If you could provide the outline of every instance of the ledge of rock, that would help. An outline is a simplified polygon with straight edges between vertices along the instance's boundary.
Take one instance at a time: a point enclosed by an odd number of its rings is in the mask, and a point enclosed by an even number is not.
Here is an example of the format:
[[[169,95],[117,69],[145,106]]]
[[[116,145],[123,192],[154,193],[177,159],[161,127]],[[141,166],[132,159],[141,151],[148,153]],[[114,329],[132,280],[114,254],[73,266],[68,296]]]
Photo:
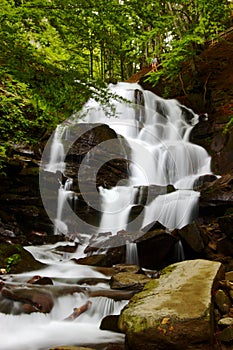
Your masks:
[[[119,329],[126,333],[127,342],[129,349],[138,350],[144,348],[143,344],[147,344],[147,349],[156,349],[160,350],[175,349],[183,350],[192,349],[206,349],[206,346],[211,345],[214,330],[213,327],[213,309],[212,296],[217,287],[219,281],[224,275],[224,270],[221,263],[198,259],[173,264],[164,269],[160,278],[156,280],[153,280],[146,284],[142,292],[136,294],[122,311],[119,320]]]

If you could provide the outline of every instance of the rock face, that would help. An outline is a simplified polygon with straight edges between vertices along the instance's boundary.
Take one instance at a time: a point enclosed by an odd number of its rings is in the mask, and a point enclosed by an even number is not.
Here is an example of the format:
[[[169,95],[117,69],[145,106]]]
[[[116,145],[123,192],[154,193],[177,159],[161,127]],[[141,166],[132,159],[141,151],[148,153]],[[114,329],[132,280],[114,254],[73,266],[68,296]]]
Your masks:
[[[223,277],[224,273],[221,263],[199,259],[173,264],[163,270],[161,277],[157,280],[153,280],[146,284],[142,292],[135,295],[121,313],[119,320],[119,328],[126,333],[126,337],[129,349],[136,350],[143,349],[145,343],[147,349],[165,350],[170,349],[178,350],[197,349],[206,349],[206,346],[211,346],[213,331],[213,312],[212,295],[217,286],[218,280]],[[203,343],[203,347],[199,346]]]
[[[65,175],[76,179],[81,163],[85,157],[85,161],[81,166],[87,168],[87,174],[96,173],[96,178],[94,178],[94,182],[97,187],[101,186],[110,188],[116,185],[119,181],[128,178],[128,165],[126,160],[129,150],[128,146],[123,138],[117,135],[115,131],[105,124],[84,124],[80,123],[71,127],[69,130],[71,140],[77,138],[69,149],[65,158],[66,166]],[[91,180],[86,177],[87,182]],[[112,176],[108,176],[110,172]]]

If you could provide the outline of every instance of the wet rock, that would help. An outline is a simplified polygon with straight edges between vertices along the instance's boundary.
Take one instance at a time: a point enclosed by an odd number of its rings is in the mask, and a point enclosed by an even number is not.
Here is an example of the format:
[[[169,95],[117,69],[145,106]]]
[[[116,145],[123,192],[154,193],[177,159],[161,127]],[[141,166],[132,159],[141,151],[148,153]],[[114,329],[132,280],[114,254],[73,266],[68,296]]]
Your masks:
[[[206,174],[208,175],[203,175],[201,176],[195,181],[193,186],[194,190],[198,190],[202,188],[203,187],[205,183],[209,183],[215,181],[217,178],[217,176],[212,174]]]
[[[165,231],[165,227],[159,222],[158,221],[154,221],[149,224],[145,226],[140,230],[145,233],[150,231],[163,230]]]
[[[174,248],[177,242],[177,238],[170,234],[166,233],[164,229],[157,229],[153,231],[149,231],[136,240],[138,253],[139,263],[141,267],[154,270],[158,270],[171,263]]]
[[[220,289],[216,292],[215,297],[215,302],[219,309],[223,314],[228,314],[231,304],[231,302],[229,298],[223,290]]]
[[[37,161],[25,156],[20,156],[14,152],[12,154],[12,162],[10,158],[5,168],[6,176],[0,176],[1,185],[0,186],[0,217],[3,228],[9,229],[14,233],[16,237],[11,236],[11,241],[14,243],[20,243],[25,244],[25,235],[29,234],[32,231],[40,231],[44,229],[48,233],[52,233],[54,229],[51,229],[52,224],[45,210],[41,199],[39,185],[39,165]],[[10,224],[11,228],[6,227]]]
[[[55,251],[67,253],[75,253],[78,247],[78,244],[76,243],[72,244],[68,244],[59,246],[55,248]]]
[[[146,343],[148,349],[158,349],[162,350],[173,349],[185,350],[190,349],[206,349],[209,344],[210,349],[214,330],[211,326],[211,320],[213,316],[212,299],[212,290],[216,289],[218,280],[224,277],[223,267],[220,263],[197,259],[198,260],[186,261],[171,265],[164,269],[160,278],[156,280],[152,280],[146,284],[142,292],[135,295],[121,313],[119,319],[119,328],[126,333],[128,348],[135,350],[143,349]]]
[[[0,267],[5,268],[6,268],[7,272],[16,273],[20,273],[22,272],[36,270],[41,268],[45,266],[45,265],[35,260],[31,253],[30,253],[20,245],[19,244],[1,243],[0,244]]]
[[[201,233],[198,226],[195,222],[192,223],[186,226],[181,229],[177,230],[178,235],[183,238],[183,239],[189,246],[192,250],[199,253],[203,251],[204,247],[203,239],[202,238]]]
[[[35,276],[34,276],[26,282],[30,284],[49,285],[53,285],[53,282],[51,278],[47,277],[42,277],[38,275],[37,275]]]
[[[227,208],[231,208],[233,205],[233,175],[227,174],[210,183],[206,183],[200,192],[200,214],[212,212],[212,215],[217,214],[217,216],[222,216],[222,212],[223,214]]]
[[[20,302],[25,306],[23,310],[29,312],[27,313],[36,312],[48,313],[52,310],[54,303],[54,302],[52,294],[48,291],[44,289],[39,289],[19,288],[15,287],[15,288],[4,286],[1,291],[1,295],[5,298],[16,301]]]
[[[150,281],[150,280],[151,279],[144,275],[126,272],[119,272],[111,278],[110,283],[111,288],[116,289],[134,289],[138,290],[142,289],[145,284]]]
[[[107,267],[111,267],[112,265],[111,261],[107,258],[105,254],[97,254],[93,255],[77,259],[73,259],[77,264],[93,266]]]
[[[129,300],[130,300],[137,291],[138,290],[124,290],[102,289],[98,290],[98,289],[96,290],[89,290],[88,295],[93,298],[94,297],[104,297],[113,299],[114,301]]]
[[[105,317],[104,317],[101,322],[100,327],[101,330],[107,330],[115,332],[121,332],[118,326],[118,323],[119,315],[109,315]]]
[[[132,273],[136,274],[141,272],[141,268],[139,266],[131,264],[118,264],[114,266],[114,267],[117,273],[118,272],[125,272]]]
[[[80,123],[69,128],[69,138],[74,140],[66,155],[66,160],[65,158],[66,166],[65,175],[69,177],[77,177],[81,162],[83,162],[82,167],[86,174],[85,177],[86,183],[85,188],[89,188],[88,184],[94,183],[95,189],[100,186],[109,188],[116,185],[119,181],[128,177],[128,164],[126,155],[129,150],[128,145],[121,136],[121,140],[117,138],[115,131],[105,124],[82,124]],[[90,181],[89,176],[94,174],[98,175],[94,179],[94,181]]]
[[[116,273],[118,272],[112,267],[105,267],[97,266],[93,268],[95,269],[93,270],[95,270],[105,275],[106,276],[112,276]]]
[[[109,279],[105,278],[97,278],[91,277],[93,278],[89,277],[90,278],[86,277],[88,278],[82,278],[78,280],[78,284],[80,285],[84,284],[91,285],[95,285],[99,283],[104,283],[109,284]]]

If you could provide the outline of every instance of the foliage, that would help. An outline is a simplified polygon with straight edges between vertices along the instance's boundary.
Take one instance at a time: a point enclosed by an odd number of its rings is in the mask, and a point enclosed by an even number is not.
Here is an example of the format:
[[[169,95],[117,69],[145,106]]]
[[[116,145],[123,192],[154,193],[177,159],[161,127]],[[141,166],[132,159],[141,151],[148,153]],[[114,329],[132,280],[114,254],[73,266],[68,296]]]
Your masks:
[[[194,71],[195,69],[195,59],[197,54],[205,48],[205,44],[210,40],[218,38],[219,33],[228,27],[228,20],[230,17],[230,9],[229,2],[226,0],[220,2],[217,0],[213,0],[207,3],[205,0],[181,0],[179,1],[170,1],[165,4],[167,8],[167,13],[170,14],[170,22],[167,22],[168,25],[166,34],[167,36],[167,41],[164,37],[163,43],[165,43],[159,53],[160,62],[162,70],[157,74],[152,74],[149,80],[155,84],[162,78],[170,79],[178,74],[185,61],[190,62]]]
[[[67,2],[60,0],[1,0],[0,25],[0,131],[2,136],[0,142],[0,167],[7,154],[8,144],[23,142],[35,144],[52,131],[57,123],[65,119],[80,108],[91,95],[100,101],[107,102],[110,96],[106,91],[106,83],[125,80],[142,67],[149,64],[154,54],[159,57],[160,67],[159,71],[150,75],[150,81],[155,84],[162,78],[170,79],[179,72],[184,61],[191,61],[195,70],[195,57],[198,51],[204,48],[205,42],[216,37],[229,23],[230,6],[228,0],[210,0],[174,0],[163,2],[159,0],[150,1],[134,0],[101,0],[97,2],[92,0],[71,0]]]
[[[6,259],[6,266],[5,268],[7,273],[9,273],[11,270],[12,265],[16,265],[21,259],[20,254],[15,253],[15,254],[12,255]]]

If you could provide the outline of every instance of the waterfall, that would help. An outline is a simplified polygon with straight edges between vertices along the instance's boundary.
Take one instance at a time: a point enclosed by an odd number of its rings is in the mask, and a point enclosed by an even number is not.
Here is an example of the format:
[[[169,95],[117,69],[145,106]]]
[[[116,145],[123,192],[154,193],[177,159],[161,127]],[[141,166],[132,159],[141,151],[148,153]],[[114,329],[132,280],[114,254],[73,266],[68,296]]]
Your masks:
[[[163,224],[168,229],[180,228],[192,221],[197,214],[197,208],[199,193],[193,190],[193,184],[201,175],[210,174],[210,157],[202,147],[189,142],[189,135],[192,128],[198,121],[198,116],[191,110],[181,105],[175,100],[166,100],[148,91],[143,90],[138,84],[118,83],[109,86],[110,91],[125,101],[114,100],[111,101],[115,109],[113,115],[109,114],[99,103],[92,99],[88,101],[81,112],[72,118],[64,127],[58,126],[53,139],[49,164],[45,166],[47,171],[64,171],[65,153],[64,149],[67,148],[67,139],[72,145],[74,138],[69,140],[70,134],[68,124],[74,125],[78,123],[87,124],[91,130],[91,125],[98,123],[109,125],[116,133],[125,139],[130,148],[131,152],[128,160],[130,177],[125,185],[120,184],[113,188],[99,187],[94,198],[95,186],[95,180],[91,180],[92,191],[94,200],[89,196],[86,200],[86,192],[83,190],[83,195],[89,206],[96,202],[96,196],[100,203],[100,208],[95,207],[101,214],[100,224],[99,228],[93,228],[93,232],[110,232],[115,233],[123,229],[129,229],[129,216],[132,206],[139,204],[135,202],[136,194],[135,188],[141,186],[147,187],[149,192],[151,186],[164,186],[173,185],[176,191],[172,193],[164,193],[154,198],[148,197],[144,204],[144,209],[140,214],[140,220],[130,222],[130,230],[138,231],[144,226],[156,220]],[[66,234],[69,230],[63,211],[65,201],[78,197],[72,191],[61,186],[58,192],[58,201],[57,210],[54,220],[56,226],[55,233],[62,232]],[[90,152],[88,152],[85,159],[85,171],[79,170],[80,186],[82,179],[94,174],[84,172],[89,168]],[[76,227],[89,233],[91,224],[86,228],[78,222]],[[91,159],[95,159],[95,155],[99,151],[94,148],[91,154]],[[103,156],[99,166],[106,161]],[[73,214],[72,222],[76,221]],[[96,175],[99,169],[94,169]],[[80,211],[77,206],[76,211]]]
[[[128,264],[132,264],[139,265],[139,260],[138,256],[137,245],[136,243],[127,241],[126,244],[126,263]]]
[[[55,173],[57,171],[59,171],[64,172],[65,168],[64,158],[65,156],[64,146],[62,140],[63,137],[66,133],[66,127],[65,129],[63,125],[58,125],[53,136],[51,147],[49,163],[45,166],[47,171]]]
[[[176,244],[174,248],[174,259],[176,262],[179,261],[183,261],[185,260],[185,256],[183,246],[181,240],[179,240]]]
[[[116,118],[106,116],[103,112],[95,114],[92,107],[82,122],[99,122],[107,124],[126,139],[131,149],[130,176],[127,189],[120,186],[107,190],[100,190],[103,205],[102,216],[99,232],[109,231],[116,232],[121,229],[127,229],[127,223],[129,210],[134,203],[135,193],[135,186],[149,186],[154,185],[165,186],[172,184],[177,190],[173,193],[160,195],[150,203],[146,203],[143,213],[143,227],[156,219],[169,229],[181,228],[193,220],[197,214],[197,208],[199,193],[192,190],[195,180],[203,174],[210,173],[210,158],[205,150],[201,147],[190,143],[188,139],[191,130],[198,121],[198,116],[191,110],[181,105],[175,100],[165,100],[148,91],[144,91],[139,85],[135,84],[120,83],[111,87],[114,92],[123,97],[133,100],[135,89],[143,95],[144,106],[127,106],[125,110],[122,104],[116,104]],[[134,117],[140,114],[140,122]],[[134,227],[136,231],[142,227]],[[111,197],[111,203],[108,202]]]
[[[100,330],[99,326],[102,318],[110,314],[119,314],[123,307],[127,304],[128,300],[117,301],[101,296],[110,288],[107,277],[90,266],[75,263],[76,259],[86,256],[84,252],[91,239],[97,237],[101,249],[101,237],[113,236],[123,229],[131,236],[126,245],[126,263],[138,264],[137,245],[133,241],[135,233],[144,234],[142,228],[157,220],[165,226],[168,232],[176,228],[181,228],[191,222],[197,215],[199,193],[193,189],[195,181],[202,175],[210,173],[210,158],[203,148],[189,142],[189,135],[192,128],[198,121],[198,116],[191,110],[181,105],[175,100],[165,100],[148,91],[143,90],[138,84],[120,83],[109,87],[112,93],[130,101],[128,102],[111,99],[116,112],[114,116],[92,99],[86,103],[81,112],[73,116],[63,124],[58,126],[52,138],[46,147],[41,161],[40,182],[41,197],[48,215],[54,224],[54,234],[63,233],[75,237],[75,243],[80,242],[75,252],[62,252],[59,248],[68,242],[61,242],[49,245],[25,247],[36,259],[44,264],[43,269],[15,275],[11,274],[4,276],[3,281],[8,287],[30,288],[29,280],[36,275],[51,278],[53,285],[48,290],[56,290],[57,286],[62,290],[82,287],[81,278],[99,280],[96,285],[87,285],[87,289],[58,296],[51,311],[46,314],[37,312],[30,314],[20,313],[17,302],[0,297],[0,311],[6,306],[1,304],[6,302],[8,313],[11,306],[12,314],[0,313],[1,333],[0,350],[35,350],[46,349],[60,345],[69,346],[93,346],[97,348],[107,348],[108,343],[124,343],[124,334]],[[107,155],[101,159],[97,145],[85,155],[83,149],[76,156],[83,160],[80,165],[81,175],[73,173],[66,174],[66,156],[70,148],[80,135],[79,129],[73,127],[83,123],[90,131],[97,124],[107,124],[118,134],[118,138],[106,145],[115,149],[118,142],[121,146],[123,137],[130,150],[125,157],[129,168],[129,179],[117,183],[114,187],[101,186],[97,188],[94,178],[101,166],[109,160]],[[75,308],[83,307],[89,300],[92,306],[72,322],[65,321]],[[184,255],[181,240],[176,247],[176,260],[184,260]],[[76,215],[83,210],[89,211],[89,223]],[[99,227],[94,226],[96,211],[100,216]],[[140,207],[135,220],[131,212]],[[75,187],[80,179],[84,180],[84,186]],[[90,167],[94,160],[99,168]],[[121,153],[118,158],[123,158]]]

